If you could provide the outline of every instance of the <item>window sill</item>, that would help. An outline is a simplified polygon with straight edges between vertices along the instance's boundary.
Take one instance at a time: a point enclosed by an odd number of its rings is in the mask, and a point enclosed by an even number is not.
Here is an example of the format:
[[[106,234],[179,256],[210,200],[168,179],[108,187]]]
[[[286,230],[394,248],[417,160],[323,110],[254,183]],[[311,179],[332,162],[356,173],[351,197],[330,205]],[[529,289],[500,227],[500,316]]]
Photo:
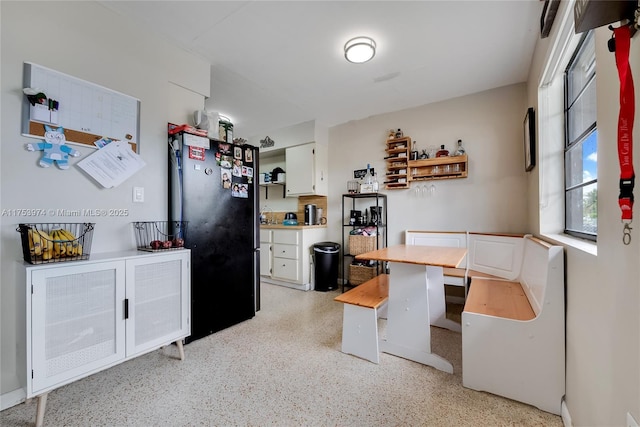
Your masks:
[[[594,242],[570,236],[566,234],[555,234],[551,233],[549,234],[542,234],[542,237],[555,243],[566,247],[567,246],[594,256],[597,256],[597,244]]]

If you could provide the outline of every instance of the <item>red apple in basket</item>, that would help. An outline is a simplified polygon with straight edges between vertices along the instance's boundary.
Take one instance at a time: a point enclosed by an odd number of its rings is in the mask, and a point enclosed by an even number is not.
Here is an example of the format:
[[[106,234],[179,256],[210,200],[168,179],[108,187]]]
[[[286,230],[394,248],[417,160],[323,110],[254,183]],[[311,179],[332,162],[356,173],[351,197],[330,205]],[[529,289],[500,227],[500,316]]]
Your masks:
[[[162,242],[162,248],[164,249],[171,248],[172,246],[172,242],[169,240],[165,240],[167,241]]]
[[[184,240],[181,238],[174,238],[172,242],[173,246],[176,247],[184,247]]]
[[[155,249],[159,249],[161,248],[163,243],[160,241],[158,240],[154,240],[150,242],[150,247],[155,250]]]

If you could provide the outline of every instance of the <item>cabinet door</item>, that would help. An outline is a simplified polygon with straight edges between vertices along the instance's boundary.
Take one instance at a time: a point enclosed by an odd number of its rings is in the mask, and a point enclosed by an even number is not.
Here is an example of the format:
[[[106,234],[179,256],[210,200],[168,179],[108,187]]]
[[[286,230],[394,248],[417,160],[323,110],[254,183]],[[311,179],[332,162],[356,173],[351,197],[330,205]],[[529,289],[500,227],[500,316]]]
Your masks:
[[[273,243],[278,244],[283,244],[298,245],[300,241],[300,231],[296,230],[273,230]]]
[[[296,282],[300,282],[300,273],[299,262],[298,260],[282,258],[274,258],[273,269],[273,277]]]
[[[131,258],[126,261],[126,297],[128,301],[127,340],[127,357],[139,354],[154,349],[185,337],[190,334],[189,314],[190,310],[190,292],[189,251],[182,250],[150,257]]]
[[[287,148],[285,153],[286,175],[286,188],[287,196],[306,194],[315,194],[315,143],[301,145]]]
[[[270,243],[266,243],[262,242],[260,248],[260,274],[263,276],[271,276],[272,260],[272,246]]]
[[[298,246],[294,245],[278,244],[273,244],[273,251],[274,257],[281,258],[294,259],[298,259]]]
[[[60,386],[116,363],[125,358],[125,323],[123,312],[125,265],[123,261],[106,262],[72,265],[61,267],[36,269],[31,271],[32,294],[27,306],[27,313],[30,323],[27,354],[32,356],[28,364],[31,368],[28,396],[35,396],[49,389]]]

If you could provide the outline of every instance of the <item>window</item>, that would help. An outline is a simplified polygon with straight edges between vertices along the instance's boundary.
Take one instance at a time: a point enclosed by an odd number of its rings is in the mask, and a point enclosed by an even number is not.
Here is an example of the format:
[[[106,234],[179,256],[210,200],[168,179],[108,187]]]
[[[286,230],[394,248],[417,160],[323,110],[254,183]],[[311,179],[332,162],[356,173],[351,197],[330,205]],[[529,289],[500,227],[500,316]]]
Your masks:
[[[597,180],[597,152],[598,140],[596,119],[597,115],[596,106],[595,47],[593,31],[589,31],[579,44],[565,71],[565,152],[564,156],[565,172],[565,233],[595,241],[597,237],[597,201],[598,197]]]

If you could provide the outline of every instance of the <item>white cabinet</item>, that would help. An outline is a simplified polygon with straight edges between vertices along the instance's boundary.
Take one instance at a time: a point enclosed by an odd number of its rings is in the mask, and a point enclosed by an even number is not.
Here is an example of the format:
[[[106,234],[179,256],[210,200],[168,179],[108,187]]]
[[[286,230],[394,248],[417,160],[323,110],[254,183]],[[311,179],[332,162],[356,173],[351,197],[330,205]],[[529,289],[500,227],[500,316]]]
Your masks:
[[[300,283],[302,269],[300,263],[302,249],[300,245],[301,241],[302,230],[273,230],[273,266],[272,277],[276,279],[281,279]]]
[[[272,272],[272,230],[266,230],[260,229],[260,272],[261,276],[270,276]]]
[[[128,252],[111,255],[94,256],[88,261],[20,266],[19,276],[26,286],[26,360],[27,397],[44,396],[51,390],[173,342],[177,342],[182,356],[181,340],[190,334],[190,250],[184,250],[161,253]],[[43,409],[38,413],[36,425],[42,424]]]
[[[328,188],[326,175],[328,163],[327,151],[324,145],[317,143],[310,143],[287,148],[285,153],[286,187],[286,196],[312,195],[327,195]]]
[[[261,230],[261,263],[269,263],[270,269],[263,269],[261,264],[261,273],[263,281],[303,290],[311,289],[313,271],[312,270],[312,260],[313,244],[321,241],[326,240],[326,228],[318,227],[298,227],[289,229],[285,228],[268,230]],[[266,256],[264,247],[268,244],[271,249],[268,253],[269,260],[263,260]],[[262,238],[270,240],[265,242]],[[263,233],[268,231],[270,234]]]

